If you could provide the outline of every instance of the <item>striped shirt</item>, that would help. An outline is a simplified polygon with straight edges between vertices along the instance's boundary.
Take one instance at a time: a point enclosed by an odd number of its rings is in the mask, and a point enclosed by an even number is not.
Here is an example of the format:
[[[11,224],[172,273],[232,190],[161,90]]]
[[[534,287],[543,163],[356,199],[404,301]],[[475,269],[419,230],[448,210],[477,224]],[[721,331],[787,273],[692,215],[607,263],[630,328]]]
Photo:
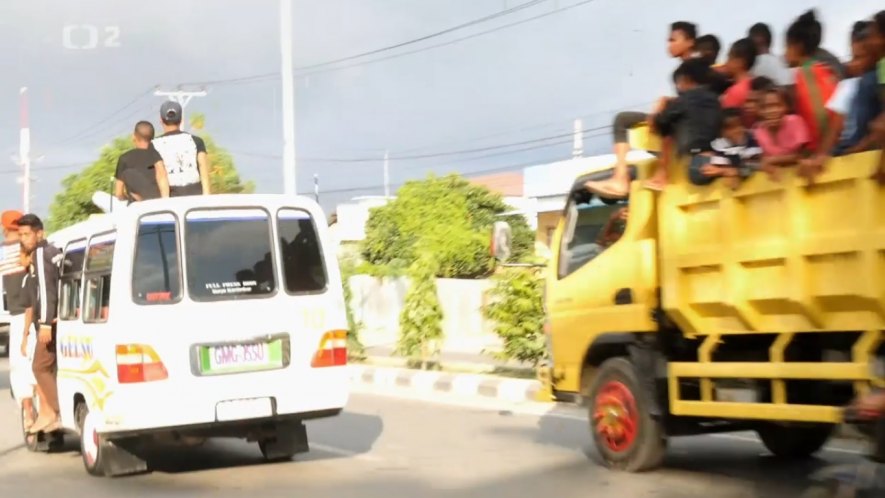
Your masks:
[[[0,257],[0,276],[10,275],[20,273],[26,270],[20,265],[20,252],[21,250],[19,242],[14,242],[12,243],[4,243],[2,247],[2,257]]]

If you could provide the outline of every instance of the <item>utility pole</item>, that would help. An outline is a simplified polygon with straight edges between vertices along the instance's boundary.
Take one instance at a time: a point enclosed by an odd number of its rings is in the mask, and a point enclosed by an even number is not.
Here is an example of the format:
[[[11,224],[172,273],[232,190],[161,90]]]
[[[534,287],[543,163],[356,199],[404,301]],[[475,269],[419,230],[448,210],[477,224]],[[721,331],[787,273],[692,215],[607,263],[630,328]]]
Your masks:
[[[280,38],[281,64],[283,131],[283,171],[284,193],[290,195],[296,195],[296,163],[295,140],[295,101],[293,64],[292,7],[292,0],[280,0]]]
[[[20,128],[19,155],[18,159],[23,169],[22,184],[22,194],[23,198],[22,207],[24,213],[31,213],[31,183],[32,185],[31,170],[30,131],[29,127],[28,110],[27,87],[20,87]]]
[[[573,159],[580,159],[583,155],[583,134],[584,132],[582,122],[580,118],[574,120],[573,135]]]
[[[195,97],[203,97],[207,95],[206,90],[194,91],[175,90],[173,91],[162,91],[158,88],[154,92],[154,96],[165,97],[180,104],[181,105],[183,114],[185,109],[190,101]],[[186,120],[182,115],[181,129],[184,130],[186,126]]]
[[[383,167],[384,193],[385,197],[390,197],[389,184],[389,154],[387,150],[385,150],[384,160]]]
[[[318,178],[318,174],[315,173],[313,176],[314,188],[314,193],[316,202],[319,203],[319,189]]]

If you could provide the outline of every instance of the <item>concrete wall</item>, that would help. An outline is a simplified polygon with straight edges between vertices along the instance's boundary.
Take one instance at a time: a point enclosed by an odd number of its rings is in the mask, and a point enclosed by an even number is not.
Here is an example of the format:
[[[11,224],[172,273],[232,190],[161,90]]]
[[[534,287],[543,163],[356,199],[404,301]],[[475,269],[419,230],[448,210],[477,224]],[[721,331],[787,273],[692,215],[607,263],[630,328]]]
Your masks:
[[[494,332],[492,324],[482,316],[482,308],[487,301],[487,295],[492,283],[488,280],[437,279],[437,290],[444,317],[443,330],[446,337],[442,350],[453,352],[477,353],[483,349],[496,348],[501,344]],[[354,316],[357,322],[362,322],[361,339],[367,347],[394,347],[399,333],[399,318],[409,286],[408,278],[379,278],[363,275],[357,275],[350,278]]]

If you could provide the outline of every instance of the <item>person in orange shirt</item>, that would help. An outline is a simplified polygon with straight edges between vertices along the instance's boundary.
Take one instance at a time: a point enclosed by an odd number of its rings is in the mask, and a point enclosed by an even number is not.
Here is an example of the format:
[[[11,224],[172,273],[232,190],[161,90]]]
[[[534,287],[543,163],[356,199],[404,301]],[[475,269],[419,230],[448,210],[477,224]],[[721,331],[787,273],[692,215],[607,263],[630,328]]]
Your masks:
[[[838,77],[829,66],[816,60],[815,55],[819,49],[820,40],[819,23],[816,18],[814,11],[810,10],[798,18],[789,28],[786,35],[786,59],[790,66],[796,68],[795,99],[795,111],[805,122],[809,131],[808,152],[817,153],[822,145],[823,139],[832,123],[834,113],[826,108],[826,104],[835,91],[838,83]]]
[[[730,48],[725,66],[726,73],[731,76],[734,82],[724,93],[720,99],[723,108],[732,108],[743,109],[745,104],[751,93],[753,79],[751,71],[755,64],[757,56],[757,49],[750,38],[745,38],[735,42]],[[742,118],[744,126],[751,127],[753,123],[753,116],[748,113],[743,113]]]

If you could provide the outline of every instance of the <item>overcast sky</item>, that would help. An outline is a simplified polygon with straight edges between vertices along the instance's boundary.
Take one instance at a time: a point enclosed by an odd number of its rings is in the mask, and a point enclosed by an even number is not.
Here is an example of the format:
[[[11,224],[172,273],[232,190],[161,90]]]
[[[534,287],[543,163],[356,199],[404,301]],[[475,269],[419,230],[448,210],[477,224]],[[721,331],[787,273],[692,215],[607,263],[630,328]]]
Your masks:
[[[508,15],[420,43],[339,64],[345,68],[296,78],[296,122],[299,192],[312,192],[313,174],[319,174],[322,205],[330,212],[336,203],[357,195],[382,193],[382,151],[390,149],[392,187],[430,172],[476,174],[567,158],[572,152],[568,139],[537,140],[570,133],[573,118],[583,117],[585,130],[609,124],[614,109],[646,109],[658,96],[671,92],[669,74],[676,65],[664,52],[669,22],[684,19],[699,23],[702,32],[718,34],[726,48],[757,20],[771,23],[781,52],[784,28],[805,9],[816,6],[825,26],[825,46],[841,56],[847,55],[849,25],[882,7],[875,1],[743,0],[738,9],[732,0],[596,0],[568,9],[584,0],[547,0]],[[44,156],[34,166],[34,210],[44,215],[64,176],[83,169],[112,137],[129,133],[134,122],[144,117],[156,122],[161,99],[151,94],[153,88],[279,73],[279,5],[277,0],[153,0],[149,2],[98,0],[3,0],[0,4],[0,67],[0,148],[6,166],[0,165],[1,208],[21,206],[21,185],[16,183],[17,167],[11,157],[18,151],[19,87],[29,87],[33,155]],[[309,66],[418,38],[516,6],[531,0],[294,0],[294,66]],[[233,153],[242,177],[256,182],[259,192],[282,192],[280,78],[271,76],[244,82],[207,84],[208,96],[195,99],[186,110],[206,114],[208,132]],[[586,153],[604,153],[610,149],[610,132],[602,130],[588,133]],[[438,47],[367,64],[362,63],[455,40],[500,27],[496,31]],[[68,46],[83,47],[90,41],[85,25],[95,26],[98,44],[94,49],[65,48],[65,26],[69,26]],[[565,10],[509,27],[504,26],[557,10]],[[452,152],[490,147],[486,151],[458,154]],[[397,159],[397,156],[436,155],[428,158]],[[366,161],[342,162],[328,159],[354,159]],[[526,145],[495,147],[526,141]]]

